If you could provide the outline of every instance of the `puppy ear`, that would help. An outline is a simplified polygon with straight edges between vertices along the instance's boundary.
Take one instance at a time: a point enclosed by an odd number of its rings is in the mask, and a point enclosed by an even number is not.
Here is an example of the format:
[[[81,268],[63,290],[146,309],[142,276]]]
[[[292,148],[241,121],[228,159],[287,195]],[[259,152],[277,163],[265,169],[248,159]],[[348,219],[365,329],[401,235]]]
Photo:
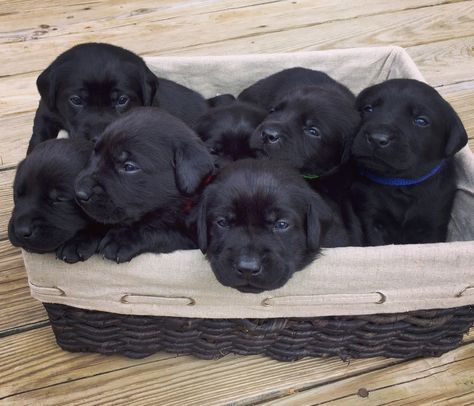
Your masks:
[[[196,229],[198,246],[202,253],[206,255],[208,243],[207,238],[207,194],[203,194],[203,195],[198,204],[196,212]]]
[[[158,89],[159,83],[158,79],[152,71],[145,65],[144,68],[144,73],[142,81],[142,95],[144,106],[152,106],[156,93]]]
[[[462,122],[457,114],[451,106],[449,105],[451,112],[451,119],[448,125],[447,134],[447,140],[445,150],[445,157],[451,157],[467,144],[468,139],[467,134]]]
[[[52,65],[51,65],[43,71],[38,77],[36,82],[37,88],[40,94],[41,98],[45,103],[49,110],[55,110],[56,98],[56,83],[55,76],[56,76],[53,72]]]
[[[223,94],[212,97],[207,99],[208,106],[211,108],[216,107],[229,105],[235,102],[236,100],[235,96],[231,95],[233,94]]]
[[[307,245],[310,250],[316,250],[320,248],[322,240],[327,231],[328,230],[333,219],[333,214],[328,204],[316,193],[312,193],[308,197],[308,204],[306,224],[307,241]]]
[[[196,191],[204,179],[214,171],[214,163],[211,155],[200,140],[196,140],[193,142],[183,143],[176,149],[174,158],[176,182],[178,188],[180,192],[186,195],[191,195]]]

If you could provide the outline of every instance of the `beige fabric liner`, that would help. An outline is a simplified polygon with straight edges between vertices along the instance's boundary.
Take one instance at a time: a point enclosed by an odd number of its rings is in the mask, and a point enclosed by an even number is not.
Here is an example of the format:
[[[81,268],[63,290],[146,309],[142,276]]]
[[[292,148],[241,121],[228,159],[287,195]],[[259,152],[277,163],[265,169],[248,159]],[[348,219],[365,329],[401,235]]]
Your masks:
[[[96,256],[83,263],[70,265],[55,259],[53,255],[23,253],[33,297],[44,302],[67,304],[75,307],[127,314],[213,318],[250,318],[303,317],[404,312],[412,310],[453,307],[474,304],[474,241],[467,241],[474,239],[474,158],[467,146],[456,158],[459,177],[458,190],[450,224],[449,243],[362,248],[354,247],[325,249],[320,257],[305,269],[299,272],[282,288],[257,294],[244,294],[219,284],[199,250],[181,251],[169,254],[143,254],[128,263],[118,265]],[[229,92],[236,94],[256,80],[281,69],[294,66],[302,66],[325,71],[357,93],[366,86],[391,78],[408,77],[423,80],[422,76],[405,51],[397,47],[384,47],[285,54],[207,57],[161,57],[145,58],[150,67],[160,76],[170,78],[200,91],[207,97]]]

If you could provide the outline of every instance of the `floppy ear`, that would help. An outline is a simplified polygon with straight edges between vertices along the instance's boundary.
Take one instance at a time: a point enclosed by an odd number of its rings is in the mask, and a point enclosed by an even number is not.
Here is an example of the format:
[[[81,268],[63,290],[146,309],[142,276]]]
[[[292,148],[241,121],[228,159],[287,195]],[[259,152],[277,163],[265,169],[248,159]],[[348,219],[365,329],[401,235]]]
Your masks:
[[[207,241],[207,195],[204,193],[198,204],[196,216],[196,226],[198,246],[202,253],[206,255],[208,242]]]
[[[176,182],[178,188],[180,192],[186,195],[191,195],[196,191],[204,179],[214,171],[214,165],[213,158],[200,140],[196,140],[188,143],[183,143],[176,149],[174,158]]]
[[[144,106],[152,106],[156,93],[158,89],[159,83],[158,79],[152,71],[145,65],[144,68],[144,72],[142,80],[142,94]]]
[[[56,106],[56,81],[55,79],[56,75],[54,72],[53,65],[51,65],[43,71],[38,77],[36,82],[37,88],[40,94],[41,98],[45,103],[47,107],[51,110],[55,110]]]
[[[315,192],[308,196],[308,204],[306,224],[307,240],[307,245],[309,249],[316,250],[320,248],[322,240],[328,229],[333,219],[333,215],[331,210],[327,203]]]
[[[208,106],[211,108],[216,107],[229,105],[235,102],[236,100],[235,96],[231,95],[233,94],[225,93],[227,94],[223,94],[212,97],[207,99]]]
[[[462,148],[466,145],[468,139],[466,131],[459,117],[452,107],[448,105],[451,111],[451,119],[448,125],[447,134],[447,140],[445,150],[445,157],[451,157]]]

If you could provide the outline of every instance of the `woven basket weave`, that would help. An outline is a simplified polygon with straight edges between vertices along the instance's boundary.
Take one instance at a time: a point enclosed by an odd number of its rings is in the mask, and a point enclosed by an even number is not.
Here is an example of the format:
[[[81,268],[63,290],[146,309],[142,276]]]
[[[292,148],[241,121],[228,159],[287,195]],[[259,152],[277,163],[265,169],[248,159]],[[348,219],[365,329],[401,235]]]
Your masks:
[[[192,355],[205,359],[217,359],[229,353],[245,355],[262,354],[281,361],[293,361],[307,356],[314,357],[338,356],[343,359],[381,356],[407,359],[428,356],[438,356],[459,346],[464,335],[474,323],[474,308],[470,306],[455,308],[382,315],[372,315],[345,317],[291,318],[265,319],[207,319],[124,315],[98,311],[84,310],[64,305],[44,303],[59,346],[68,351],[98,352],[104,354],[120,354],[133,358],[142,358],[161,350],[181,355]]]

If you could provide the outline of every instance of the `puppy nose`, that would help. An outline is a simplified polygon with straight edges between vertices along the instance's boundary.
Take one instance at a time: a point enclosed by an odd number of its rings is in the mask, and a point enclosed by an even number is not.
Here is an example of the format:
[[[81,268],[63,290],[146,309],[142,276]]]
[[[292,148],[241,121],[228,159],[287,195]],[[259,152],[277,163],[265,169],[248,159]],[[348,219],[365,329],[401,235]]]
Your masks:
[[[383,132],[376,132],[372,133],[368,133],[367,136],[367,140],[369,144],[375,145],[382,148],[388,146],[391,142],[392,138],[390,134]]]
[[[81,201],[87,201],[90,199],[91,195],[91,191],[89,190],[81,189],[77,189],[75,192],[77,199]]]
[[[25,224],[20,224],[15,226],[15,232],[17,236],[23,239],[27,239],[31,237],[33,232],[31,224],[29,224],[23,223]]]
[[[246,278],[256,276],[260,274],[262,269],[261,262],[257,258],[253,257],[245,256],[241,256],[237,263],[237,270],[240,275]]]
[[[275,128],[268,127],[264,127],[262,130],[261,134],[263,139],[265,143],[275,143],[279,141],[280,137],[280,132]]]

